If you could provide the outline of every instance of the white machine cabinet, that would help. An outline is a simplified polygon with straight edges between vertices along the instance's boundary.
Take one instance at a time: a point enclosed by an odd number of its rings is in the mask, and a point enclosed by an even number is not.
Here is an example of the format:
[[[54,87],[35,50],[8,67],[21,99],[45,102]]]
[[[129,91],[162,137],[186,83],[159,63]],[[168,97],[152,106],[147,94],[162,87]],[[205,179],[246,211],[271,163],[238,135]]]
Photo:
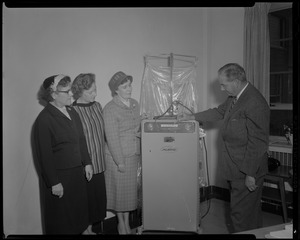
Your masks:
[[[199,210],[200,206],[199,175],[199,157],[200,152],[199,147],[199,126],[197,121],[192,121],[178,122],[172,120],[143,120],[141,129],[142,163],[142,231],[148,230],[152,231],[167,231],[194,232],[199,233],[200,221],[200,214]]]

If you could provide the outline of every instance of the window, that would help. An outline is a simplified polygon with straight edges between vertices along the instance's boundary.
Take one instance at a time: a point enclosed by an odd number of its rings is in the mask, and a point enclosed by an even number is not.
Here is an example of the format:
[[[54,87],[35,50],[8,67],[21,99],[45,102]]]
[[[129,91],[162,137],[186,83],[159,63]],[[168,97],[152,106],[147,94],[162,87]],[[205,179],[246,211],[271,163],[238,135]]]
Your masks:
[[[270,129],[270,136],[284,136],[284,124],[292,128],[293,116],[292,96],[293,76],[293,59],[292,55],[293,51],[292,32],[292,8],[288,8],[286,9],[273,11],[269,13],[270,46],[270,106],[271,110]]]

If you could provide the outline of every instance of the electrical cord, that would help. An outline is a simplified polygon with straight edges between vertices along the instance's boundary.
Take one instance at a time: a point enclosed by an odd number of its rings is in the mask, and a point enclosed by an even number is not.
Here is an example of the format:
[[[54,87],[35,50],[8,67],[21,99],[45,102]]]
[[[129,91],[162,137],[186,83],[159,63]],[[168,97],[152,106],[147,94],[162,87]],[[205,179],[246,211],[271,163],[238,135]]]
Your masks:
[[[187,109],[188,110],[193,114],[195,113],[189,108],[179,101],[178,100],[174,100],[176,101],[173,101],[167,110],[161,115],[153,117],[153,119],[158,119],[163,117],[166,113],[170,111],[170,110],[173,106],[173,104],[180,105]]]
[[[175,104],[178,104],[182,106],[188,110],[193,114],[195,113],[191,110],[191,109],[187,107],[182,103],[179,101],[174,101]]]
[[[206,166],[207,176],[207,181],[209,187],[209,178],[208,169],[207,154],[207,149],[206,144],[204,136],[203,138],[204,147],[205,153]],[[206,212],[201,218],[202,219],[207,215],[210,209],[210,205],[211,201],[212,200],[208,199],[208,208]]]
[[[161,118],[168,112],[169,112],[169,111],[173,105],[173,102],[169,107],[162,115],[156,116],[153,117],[154,120]]]

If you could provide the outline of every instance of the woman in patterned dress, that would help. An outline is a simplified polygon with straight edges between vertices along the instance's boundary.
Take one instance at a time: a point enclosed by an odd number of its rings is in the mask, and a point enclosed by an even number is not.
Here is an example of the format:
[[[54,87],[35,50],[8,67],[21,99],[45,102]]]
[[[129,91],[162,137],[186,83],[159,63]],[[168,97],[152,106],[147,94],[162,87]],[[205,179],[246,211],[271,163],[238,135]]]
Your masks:
[[[109,87],[112,93],[113,99],[104,107],[103,112],[105,127],[105,132],[107,141],[106,156],[106,168],[105,177],[107,193],[107,209],[116,212],[118,220],[118,230],[119,234],[130,234],[131,230],[129,224],[129,212],[137,209],[137,170],[140,159],[140,139],[138,138],[140,126],[139,104],[136,100],[131,98],[132,86],[132,76],[129,76],[122,72],[116,72],[109,82]]]
[[[82,123],[87,143],[89,153],[91,157],[94,173],[92,180],[87,184],[89,208],[89,225],[84,233],[91,235],[95,234],[92,230],[93,224],[101,222],[101,228],[104,219],[106,216],[106,192],[104,172],[105,170],[105,155],[104,148],[105,150],[104,129],[104,122],[102,114],[102,105],[94,99],[97,95],[97,90],[95,80],[95,74],[89,73],[84,74],[79,74],[74,80],[72,86],[73,97],[75,100],[72,105],[79,115]]]

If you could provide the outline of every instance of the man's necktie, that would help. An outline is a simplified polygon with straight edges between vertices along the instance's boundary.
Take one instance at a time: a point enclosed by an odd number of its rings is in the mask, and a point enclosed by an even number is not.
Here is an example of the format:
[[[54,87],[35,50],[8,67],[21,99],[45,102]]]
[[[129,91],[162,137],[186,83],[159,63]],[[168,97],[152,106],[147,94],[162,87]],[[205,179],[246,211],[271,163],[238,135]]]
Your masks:
[[[233,96],[232,99],[233,97],[231,104],[230,109],[229,107],[229,111],[230,113],[236,103],[237,101],[237,97]]]

